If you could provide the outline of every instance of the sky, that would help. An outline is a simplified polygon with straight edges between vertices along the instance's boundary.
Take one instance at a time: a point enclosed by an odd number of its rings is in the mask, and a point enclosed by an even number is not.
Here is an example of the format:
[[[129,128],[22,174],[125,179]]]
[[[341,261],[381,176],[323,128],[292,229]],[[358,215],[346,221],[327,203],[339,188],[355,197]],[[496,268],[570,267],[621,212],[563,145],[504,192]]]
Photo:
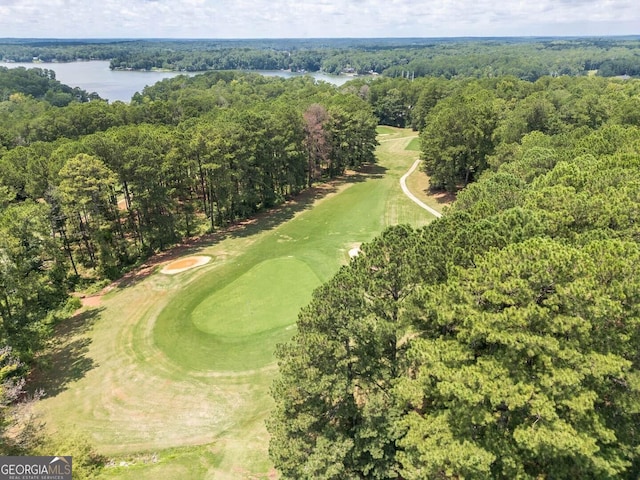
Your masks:
[[[0,37],[37,38],[327,38],[502,36],[595,36],[640,34],[640,0],[325,0],[0,0]]]

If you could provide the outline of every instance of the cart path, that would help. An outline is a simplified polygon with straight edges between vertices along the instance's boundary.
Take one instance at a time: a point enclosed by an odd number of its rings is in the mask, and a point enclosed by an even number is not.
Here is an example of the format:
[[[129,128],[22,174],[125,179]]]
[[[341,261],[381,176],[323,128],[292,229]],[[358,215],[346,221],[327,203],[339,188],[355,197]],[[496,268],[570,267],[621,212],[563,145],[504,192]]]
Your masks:
[[[406,196],[407,196],[420,207],[426,210],[437,218],[443,217],[441,213],[429,206],[424,203],[413,194],[408,188],[406,184],[406,180],[417,168],[421,161],[422,160],[418,159],[413,164],[409,170],[401,177],[400,182],[401,187]]]

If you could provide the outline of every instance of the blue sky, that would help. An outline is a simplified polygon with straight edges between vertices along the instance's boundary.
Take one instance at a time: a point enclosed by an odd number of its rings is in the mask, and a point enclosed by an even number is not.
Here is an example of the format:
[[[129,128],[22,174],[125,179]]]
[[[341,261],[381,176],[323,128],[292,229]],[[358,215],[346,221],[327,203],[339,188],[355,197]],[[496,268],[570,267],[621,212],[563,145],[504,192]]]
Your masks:
[[[352,37],[439,37],[458,36],[619,35],[640,34],[640,0],[433,0],[426,1],[410,0],[0,0],[0,37],[108,38],[113,37],[144,38],[154,37],[185,38],[285,38]]]

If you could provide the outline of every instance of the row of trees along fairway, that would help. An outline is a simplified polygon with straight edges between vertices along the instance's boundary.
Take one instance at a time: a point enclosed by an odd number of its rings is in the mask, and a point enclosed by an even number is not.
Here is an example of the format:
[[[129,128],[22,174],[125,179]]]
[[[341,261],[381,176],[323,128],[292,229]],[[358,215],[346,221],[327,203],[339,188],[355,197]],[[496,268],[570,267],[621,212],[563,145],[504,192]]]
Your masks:
[[[312,302],[299,314],[297,335],[277,351],[281,373],[273,388],[276,405],[269,422],[271,456],[284,478],[516,479],[637,478],[640,474],[640,262],[640,123],[637,110],[640,82],[605,81],[594,78],[546,78],[533,83],[507,78],[488,80],[414,83],[394,84],[400,95],[414,90],[422,105],[430,104],[423,95],[438,95],[427,109],[420,137],[426,167],[436,185],[453,189],[470,182],[444,217],[417,231],[403,225],[389,228],[315,293]]]
[[[0,227],[0,344],[11,346],[14,355],[29,364],[51,333],[52,325],[61,317],[70,291],[95,281],[115,279],[153,253],[188,237],[218,229],[285,201],[318,181],[341,174],[347,169],[374,160],[376,120],[366,102],[354,94],[342,93],[329,84],[316,84],[309,77],[289,80],[224,72],[190,78],[179,77],[148,88],[128,105],[118,101],[111,105],[99,100],[83,103],[75,101],[65,107],[52,106],[44,93],[39,100],[24,93],[10,93],[0,104]],[[16,368],[5,371],[14,375]]]

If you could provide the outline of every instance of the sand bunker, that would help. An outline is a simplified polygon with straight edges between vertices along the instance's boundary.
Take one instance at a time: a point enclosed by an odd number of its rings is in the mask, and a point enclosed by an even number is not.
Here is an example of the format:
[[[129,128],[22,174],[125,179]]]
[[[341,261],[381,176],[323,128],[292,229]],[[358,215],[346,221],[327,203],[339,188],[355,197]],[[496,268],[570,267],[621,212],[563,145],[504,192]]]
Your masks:
[[[210,261],[211,257],[207,256],[192,256],[190,257],[186,257],[172,262],[163,267],[161,273],[172,275],[200,266],[204,265]]]
[[[360,253],[360,249],[361,243],[354,243],[350,245],[351,249],[348,252],[349,257],[352,258],[357,257]]]

